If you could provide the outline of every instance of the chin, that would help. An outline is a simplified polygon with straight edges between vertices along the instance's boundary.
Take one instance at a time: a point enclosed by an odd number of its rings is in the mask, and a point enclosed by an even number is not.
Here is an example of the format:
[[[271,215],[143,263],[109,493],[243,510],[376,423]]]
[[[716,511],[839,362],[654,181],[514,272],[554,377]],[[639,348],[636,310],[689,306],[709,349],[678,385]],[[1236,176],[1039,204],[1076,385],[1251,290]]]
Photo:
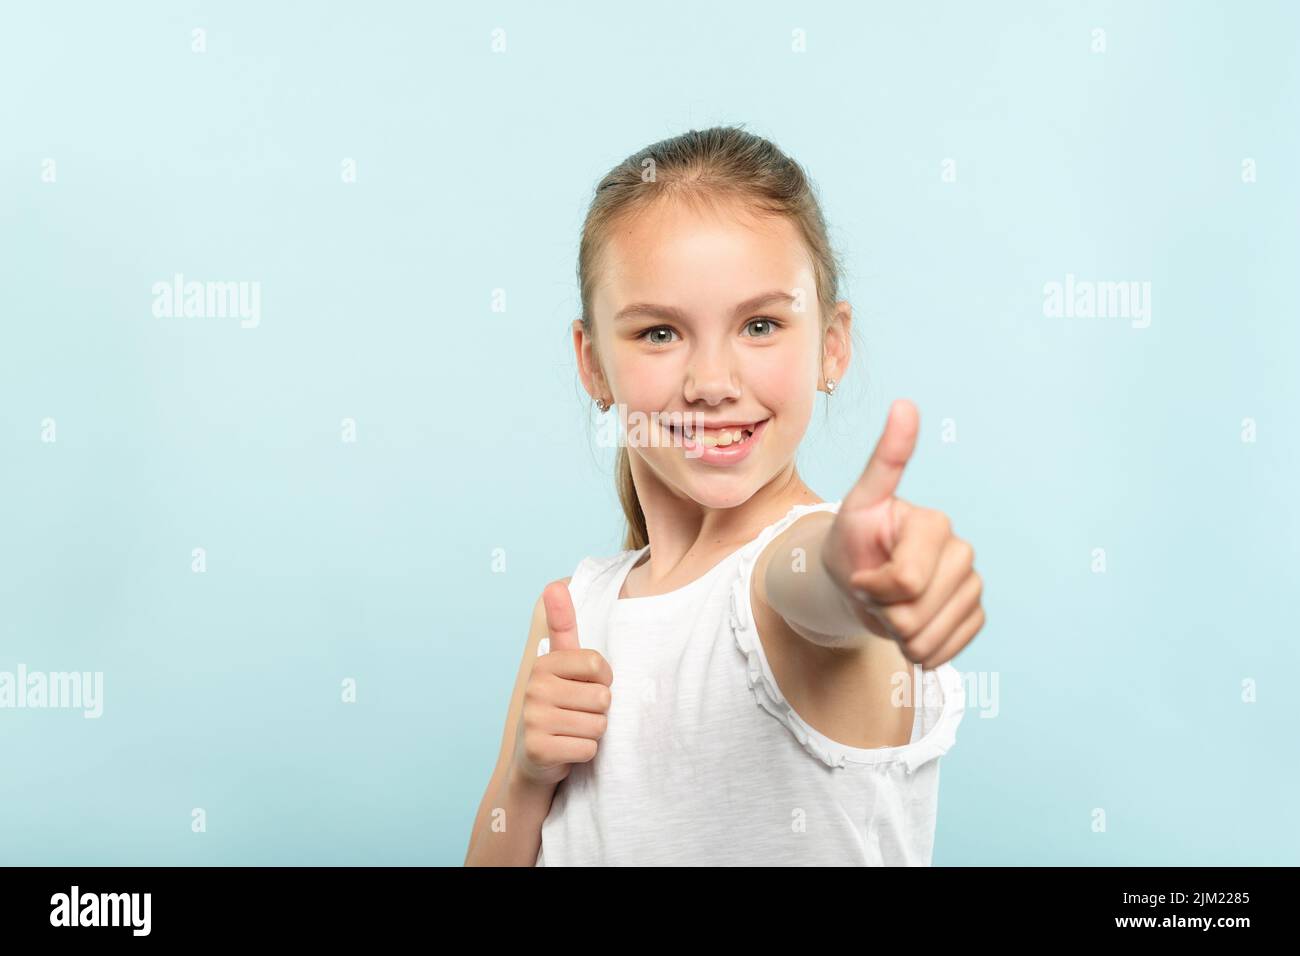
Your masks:
[[[752,475],[743,476],[727,473],[701,479],[697,476],[687,479],[682,490],[687,496],[703,507],[720,510],[734,508],[744,504],[765,484]]]

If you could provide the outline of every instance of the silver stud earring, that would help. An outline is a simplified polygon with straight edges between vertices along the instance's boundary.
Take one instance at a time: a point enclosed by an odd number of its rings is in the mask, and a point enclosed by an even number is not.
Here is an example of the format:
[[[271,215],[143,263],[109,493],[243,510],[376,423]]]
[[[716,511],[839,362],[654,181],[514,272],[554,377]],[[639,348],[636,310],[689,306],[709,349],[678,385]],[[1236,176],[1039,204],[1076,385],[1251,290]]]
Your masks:
[[[836,386],[836,381],[831,378],[826,379],[827,392],[828,396],[834,393]]]
[[[596,403],[598,408],[602,413],[607,412],[610,407],[611,403],[603,399],[598,399]]]

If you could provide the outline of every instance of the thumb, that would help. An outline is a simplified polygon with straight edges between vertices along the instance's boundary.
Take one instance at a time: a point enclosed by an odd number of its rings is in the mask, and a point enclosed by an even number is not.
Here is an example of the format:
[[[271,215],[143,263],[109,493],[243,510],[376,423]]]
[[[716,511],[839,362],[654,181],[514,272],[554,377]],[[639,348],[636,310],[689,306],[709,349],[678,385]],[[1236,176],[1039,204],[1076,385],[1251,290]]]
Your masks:
[[[914,450],[919,426],[919,413],[914,405],[906,399],[899,399],[892,404],[881,436],[863,473],[841,503],[841,511],[862,510],[878,504],[894,495],[904,469]]]
[[[568,585],[562,581],[555,581],[547,585],[543,592],[543,596],[550,650],[576,650],[580,648],[578,637],[576,613]]]

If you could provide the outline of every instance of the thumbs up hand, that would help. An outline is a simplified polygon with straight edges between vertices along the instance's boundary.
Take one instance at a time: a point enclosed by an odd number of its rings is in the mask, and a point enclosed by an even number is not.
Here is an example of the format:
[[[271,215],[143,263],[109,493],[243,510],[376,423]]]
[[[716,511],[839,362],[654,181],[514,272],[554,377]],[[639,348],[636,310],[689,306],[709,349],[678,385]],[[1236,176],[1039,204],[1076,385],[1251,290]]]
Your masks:
[[[573,764],[592,760],[607,726],[607,715],[611,700],[612,670],[607,660],[595,649],[579,647],[577,619],[568,585],[562,581],[553,581],[542,591],[550,649],[533,663],[526,687],[517,727],[512,769],[533,782],[553,786],[567,777]]]
[[[983,627],[982,580],[973,568],[974,550],[968,542],[953,535],[949,518],[938,510],[920,508],[894,495],[904,469],[914,451],[919,425],[919,413],[911,402],[900,399],[892,404],[885,428],[862,475],[842,500],[821,551],[828,574],[849,600],[860,621],[875,634],[897,639],[906,658],[932,670],[954,657]]]

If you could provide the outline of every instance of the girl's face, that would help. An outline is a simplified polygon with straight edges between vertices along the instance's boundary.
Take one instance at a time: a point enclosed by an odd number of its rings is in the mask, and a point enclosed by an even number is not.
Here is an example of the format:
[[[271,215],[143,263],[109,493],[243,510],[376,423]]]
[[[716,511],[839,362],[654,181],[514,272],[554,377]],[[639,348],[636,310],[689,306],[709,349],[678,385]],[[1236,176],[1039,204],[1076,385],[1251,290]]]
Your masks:
[[[820,313],[811,258],[794,224],[783,216],[758,217],[733,204],[709,211],[674,201],[621,222],[605,248],[598,285],[593,294],[594,344],[574,325],[582,379],[593,396],[614,399],[614,413],[626,413],[634,477],[661,481],[669,493],[711,508],[737,507],[792,465],[824,376],[839,379],[848,359],[849,304],[840,302],[836,322],[827,334],[827,356],[822,355]],[[729,453],[733,459],[685,447],[682,436],[652,423],[651,413],[684,415],[687,423],[758,425],[757,431]],[[638,420],[643,423],[641,441],[635,435]]]

